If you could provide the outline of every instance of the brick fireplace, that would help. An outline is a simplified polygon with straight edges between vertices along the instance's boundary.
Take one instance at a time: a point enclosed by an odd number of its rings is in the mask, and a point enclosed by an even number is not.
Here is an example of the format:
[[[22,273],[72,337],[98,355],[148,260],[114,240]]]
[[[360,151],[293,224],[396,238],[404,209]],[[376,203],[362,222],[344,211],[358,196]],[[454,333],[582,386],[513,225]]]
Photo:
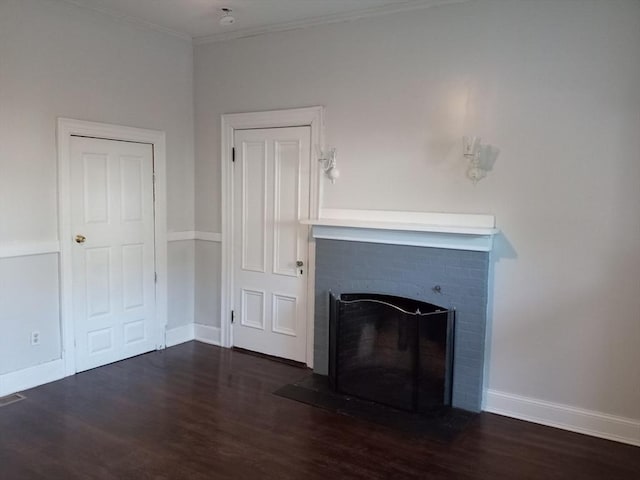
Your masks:
[[[493,236],[496,232],[493,216],[479,215],[410,214],[401,212],[333,211],[332,216],[311,222],[316,243],[315,307],[314,330],[314,372],[323,375],[328,375],[329,347],[329,290],[337,295],[344,293],[374,293],[406,297],[456,310],[452,400],[453,406],[471,411],[480,411],[482,402],[486,336],[490,287],[490,256]]]

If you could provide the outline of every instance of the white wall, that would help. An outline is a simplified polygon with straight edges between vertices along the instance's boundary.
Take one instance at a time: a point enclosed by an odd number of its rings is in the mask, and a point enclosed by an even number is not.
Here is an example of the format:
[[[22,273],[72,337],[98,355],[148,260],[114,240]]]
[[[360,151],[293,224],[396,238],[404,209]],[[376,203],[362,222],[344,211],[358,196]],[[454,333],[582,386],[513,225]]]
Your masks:
[[[194,161],[193,156],[193,55],[191,43],[165,34],[143,29],[63,2],[51,0],[1,0],[0,5],[0,258],[8,246],[57,241],[56,118],[61,116],[167,131],[168,227],[171,231],[193,230],[194,217],[193,196]],[[58,309],[58,261],[56,253],[42,256],[0,259],[0,374],[22,369],[60,357],[60,321]],[[169,247],[169,309],[173,314],[170,325],[193,322],[193,243]],[[32,330],[41,331],[41,346],[31,347],[29,335]]]
[[[191,240],[183,240],[185,241],[168,242],[168,271],[169,285],[168,320],[167,329],[175,328],[190,323],[194,322],[195,276],[195,242]]]
[[[220,327],[220,304],[221,282],[220,276],[221,268],[221,245],[219,242],[197,241],[195,248],[195,256],[196,260],[195,271],[195,305],[194,309],[195,313],[194,322],[198,324],[216,327]]]
[[[546,1],[483,0],[467,3],[195,47],[196,114],[196,230],[220,231],[220,114],[315,105],[326,105],[328,144],[337,147],[341,178],[335,185],[325,184],[324,207],[494,213],[505,236],[498,240],[489,386],[494,391],[640,420],[640,216],[640,55],[640,3],[633,0],[568,0]],[[461,158],[460,138],[465,132],[479,135],[501,150],[494,171],[475,187],[465,177],[465,161]]]
[[[60,358],[59,298],[58,285],[58,259],[56,254],[0,259],[0,332],[0,375],[19,370]],[[38,331],[42,341],[40,345],[31,346],[30,341],[32,331]]]

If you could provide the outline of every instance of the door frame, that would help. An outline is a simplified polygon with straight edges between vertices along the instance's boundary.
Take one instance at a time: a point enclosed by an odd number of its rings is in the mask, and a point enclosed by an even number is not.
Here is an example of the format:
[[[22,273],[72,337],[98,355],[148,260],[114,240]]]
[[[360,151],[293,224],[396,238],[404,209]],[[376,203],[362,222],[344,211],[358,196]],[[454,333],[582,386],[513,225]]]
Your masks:
[[[235,130],[307,126],[311,128],[310,188],[309,219],[318,219],[322,195],[322,186],[317,157],[317,146],[324,146],[324,106],[313,106],[302,108],[245,113],[225,114],[221,115],[221,193],[222,227],[221,264],[222,268],[221,283],[221,346],[229,348],[233,346],[233,338],[231,324],[231,313],[233,302],[233,200],[234,196],[233,183],[232,154]],[[309,233],[308,242],[307,297],[306,319],[307,323],[306,362],[309,367],[313,366],[315,284],[315,241]]]
[[[154,335],[157,350],[166,346],[165,335],[167,320],[167,242],[166,238],[167,226],[166,213],[167,209],[166,196],[166,132],[118,125],[65,118],[58,118],[57,124],[58,174],[58,221],[60,245],[60,310],[62,341],[62,355],[66,376],[76,374],[75,343],[75,324],[73,316],[72,259],[72,230],[71,222],[70,141],[72,136],[81,136],[107,140],[126,141],[151,144],[153,153],[154,195],[154,228],[155,268],[157,276],[155,287],[155,304]]]

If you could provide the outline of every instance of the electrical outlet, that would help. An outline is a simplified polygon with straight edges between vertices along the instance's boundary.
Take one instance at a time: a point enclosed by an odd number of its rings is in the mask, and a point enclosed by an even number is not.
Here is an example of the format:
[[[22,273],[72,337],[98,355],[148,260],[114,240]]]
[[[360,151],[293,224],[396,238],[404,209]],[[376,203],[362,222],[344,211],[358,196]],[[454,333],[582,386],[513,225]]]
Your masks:
[[[40,343],[40,332],[38,331],[32,331],[31,334],[31,345],[34,346],[39,345]]]

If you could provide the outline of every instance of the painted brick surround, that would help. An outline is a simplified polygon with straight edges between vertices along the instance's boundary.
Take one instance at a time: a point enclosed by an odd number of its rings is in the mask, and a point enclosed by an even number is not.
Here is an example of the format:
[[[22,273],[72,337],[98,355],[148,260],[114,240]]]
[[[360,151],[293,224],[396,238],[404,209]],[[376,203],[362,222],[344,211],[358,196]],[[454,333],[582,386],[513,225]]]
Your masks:
[[[456,325],[454,359],[453,405],[466,410],[480,411],[482,401],[489,272],[489,253],[484,251],[473,251],[322,239],[316,239],[315,327],[314,339],[314,372],[324,375],[328,375],[329,334],[328,293],[380,293],[407,297],[445,307],[456,308]],[[441,287],[440,293],[433,290],[437,284]]]

